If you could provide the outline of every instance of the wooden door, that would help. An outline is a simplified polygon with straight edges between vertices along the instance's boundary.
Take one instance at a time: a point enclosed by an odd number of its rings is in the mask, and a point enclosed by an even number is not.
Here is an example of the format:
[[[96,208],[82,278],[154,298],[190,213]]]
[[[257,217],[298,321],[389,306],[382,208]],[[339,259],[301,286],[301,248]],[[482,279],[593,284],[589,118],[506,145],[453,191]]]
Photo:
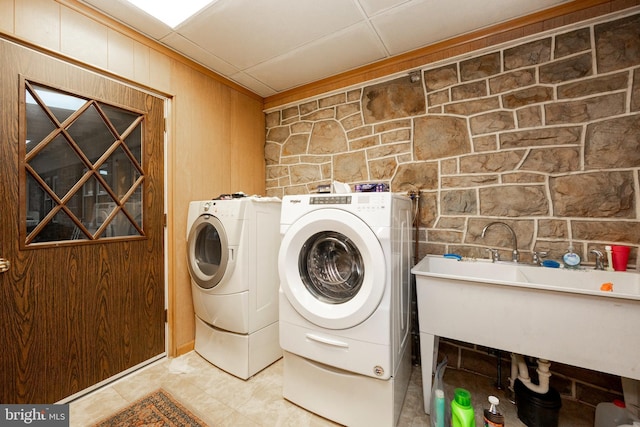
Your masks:
[[[0,403],[51,403],[61,400],[163,353],[165,349],[163,233],[163,168],[164,100],[88,70],[5,40],[0,39],[0,236],[0,257],[11,263],[8,269],[0,274]],[[107,117],[115,111],[117,116],[131,114],[133,125],[105,124],[117,144],[106,148],[106,155],[82,154],[79,148],[93,135],[83,135],[79,127],[62,130],[56,125],[74,118],[49,118],[52,131],[44,133],[43,141],[53,135],[71,147],[76,164],[69,166],[52,154],[40,163],[27,131],[34,119],[26,119],[27,108],[37,108],[42,117],[47,117],[47,111],[32,101],[48,90],[70,94],[91,110],[93,118]],[[141,141],[133,155],[122,140],[130,137],[129,132]],[[75,170],[76,184],[62,185],[63,177]],[[106,208],[106,218],[97,219],[95,209]],[[63,191],[47,193],[45,189],[65,187]],[[117,225],[123,221],[129,225],[118,231]],[[77,162],[85,162],[80,173]],[[31,94],[27,87],[38,88]]]

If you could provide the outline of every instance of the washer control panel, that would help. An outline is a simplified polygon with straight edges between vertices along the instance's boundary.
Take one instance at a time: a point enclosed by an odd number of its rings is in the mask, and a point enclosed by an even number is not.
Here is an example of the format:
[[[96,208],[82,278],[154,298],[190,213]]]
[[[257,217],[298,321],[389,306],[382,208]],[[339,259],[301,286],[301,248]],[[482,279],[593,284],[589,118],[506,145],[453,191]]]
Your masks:
[[[325,196],[311,197],[309,203],[310,205],[314,205],[339,204],[337,205],[352,204],[352,196],[340,195],[342,196]]]

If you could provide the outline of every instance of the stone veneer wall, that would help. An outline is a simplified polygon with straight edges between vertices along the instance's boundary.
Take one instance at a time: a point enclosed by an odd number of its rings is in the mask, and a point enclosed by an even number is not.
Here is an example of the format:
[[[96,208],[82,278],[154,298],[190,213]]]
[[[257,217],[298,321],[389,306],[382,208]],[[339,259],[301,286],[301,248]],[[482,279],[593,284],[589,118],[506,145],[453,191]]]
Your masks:
[[[532,250],[548,252],[548,258],[559,260],[570,244],[586,263],[593,265],[592,249],[603,250],[605,245],[620,244],[632,246],[629,269],[638,269],[640,233],[640,9],[635,7],[624,15],[611,16],[539,36],[422,68],[420,81],[412,83],[407,75],[302,102],[266,113],[267,195],[274,196],[315,192],[317,186],[337,180],[351,184],[366,182],[386,182],[394,192],[420,191],[419,243],[418,260],[427,253],[438,254],[453,252],[472,257],[487,257],[487,247],[500,248],[502,258],[510,258],[511,238],[503,227],[492,228],[483,240],[480,230],[491,221],[504,221],[515,229],[522,261],[530,263]],[[555,386],[564,394],[594,404],[604,397],[593,390],[620,392],[617,378],[564,366],[560,375],[556,364]],[[472,354],[466,365],[480,364],[486,351],[462,343],[448,342],[443,350],[461,355],[458,366],[465,366],[464,354]],[[491,364],[495,375],[495,359]]]

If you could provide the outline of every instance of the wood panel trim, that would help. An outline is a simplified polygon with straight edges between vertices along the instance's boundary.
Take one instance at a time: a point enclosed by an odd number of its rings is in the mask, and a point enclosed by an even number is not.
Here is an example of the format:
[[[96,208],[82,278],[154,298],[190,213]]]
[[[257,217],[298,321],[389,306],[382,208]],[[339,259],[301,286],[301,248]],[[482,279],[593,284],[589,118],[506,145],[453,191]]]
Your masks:
[[[552,8],[456,37],[403,54],[283,92],[265,98],[264,109],[268,110],[316,96],[345,88],[394,74],[424,66],[428,64],[513,40],[539,33],[636,6],[640,4],[640,0],[575,0]]]
[[[175,353],[172,357],[177,357],[185,354],[194,350],[195,346],[195,342],[196,341],[192,340],[178,347]]]
[[[166,99],[171,99],[173,95],[157,88],[152,87],[148,85],[117,74],[109,70],[89,64],[72,57],[66,55],[60,52],[34,43],[28,40],[11,33],[6,33],[0,29],[0,40],[4,40],[14,44],[65,62],[72,65],[79,67],[87,71],[91,71],[103,76],[111,78],[123,84],[129,85],[131,87],[138,90],[145,91],[155,96]]]

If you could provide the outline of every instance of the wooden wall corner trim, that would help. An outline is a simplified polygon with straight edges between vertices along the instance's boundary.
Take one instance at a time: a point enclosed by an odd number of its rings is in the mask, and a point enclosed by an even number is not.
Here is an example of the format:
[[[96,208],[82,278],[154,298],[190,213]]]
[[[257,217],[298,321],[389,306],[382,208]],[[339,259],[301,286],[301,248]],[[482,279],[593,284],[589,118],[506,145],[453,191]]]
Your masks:
[[[180,346],[176,349],[176,354],[174,355],[168,355],[171,357],[177,357],[193,351],[195,347],[195,341],[192,340]]]

